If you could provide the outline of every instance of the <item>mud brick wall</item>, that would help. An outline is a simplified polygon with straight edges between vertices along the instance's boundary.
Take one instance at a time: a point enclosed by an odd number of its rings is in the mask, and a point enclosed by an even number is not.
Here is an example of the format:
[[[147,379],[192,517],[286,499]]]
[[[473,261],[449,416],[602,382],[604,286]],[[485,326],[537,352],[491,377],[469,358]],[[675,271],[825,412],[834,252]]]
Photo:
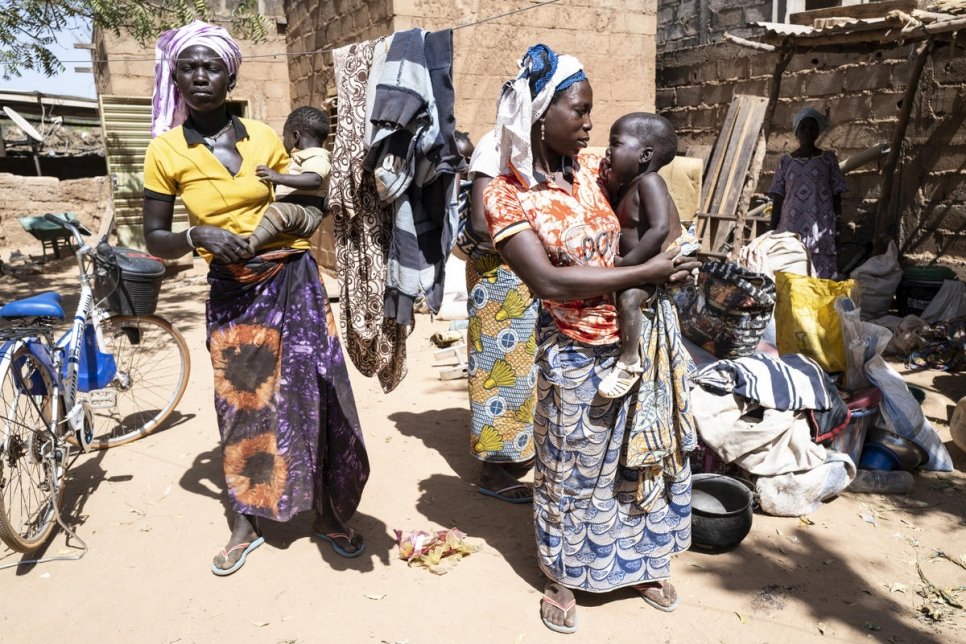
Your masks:
[[[107,176],[61,181],[54,177],[32,177],[0,173],[0,246],[4,251],[4,260],[8,259],[8,252],[18,251],[26,255],[42,255],[41,242],[22,229],[18,220],[20,216],[53,213],[72,212],[95,233],[100,226],[102,217],[110,214],[111,202],[109,182]]]
[[[291,0],[286,3],[288,24],[286,35],[288,51],[291,55],[289,60],[292,106],[310,105],[321,108],[323,100],[335,95],[331,53],[326,52],[308,55],[301,54],[322,49],[328,50],[361,41],[372,39],[392,33],[392,0]]]
[[[267,123],[280,133],[286,117],[292,108],[288,73],[289,59],[281,53],[286,51],[286,20],[282,0],[260,0],[260,11],[264,18],[267,31],[266,40],[258,43],[239,39],[243,60],[238,76],[238,83],[231,98],[248,102],[247,116]],[[97,30],[94,36],[95,60],[106,61],[93,64],[98,95],[152,96],[154,81],[154,42],[143,46],[131,38]],[[228,16],[237,3],[230,0],[210,2],[218,16]],[[230,19],[215,21],[231,31]]]
[[[393,32],[392,0],[291,0],[286,3],[288,24],[286,34],[288,50],[290,54],[288,66],[292,108],[307,105],[325,109],[324,101],[336,95],[332,66],[332,55],[328,52],[305,55],[301,54],[322,49],[328,50],[361,41],[374,39]],[[336,267],[333,222],[331,218],[325,218],[319,233],[321,243],[312,242],[318,264],[331,271]]]
[[[895,208],[899,218],[897,238],[905,261],[925,262],[938,261],[966,268],[966,51],[943,46],[935,50],[924,71],[909,122],[896,179],[900,187]],[[841,161],[874,144],[892,140],[915,49],[908,46],[871,48],[865,53],[834,54],[814,53],[795,55],[784,76],[768,144],[768,154],[756,189],[763,194],[769,188],[779,156],[798,147],[790,125],[794,113],[803,106],[811,106],[829,115],[832,126],[819,141],[819,147],[836,149]],[[713,145],[734,94],[767,96],[777,55],[723,43],[658,55],[656,108],[673,122],[679,134],[681,149],[704,157]],[[849,190],[843,197],[843,216],[847,224],[842,240],[866,241],[870,236],[882,184],[881,169],[884,157],[847,175]]]

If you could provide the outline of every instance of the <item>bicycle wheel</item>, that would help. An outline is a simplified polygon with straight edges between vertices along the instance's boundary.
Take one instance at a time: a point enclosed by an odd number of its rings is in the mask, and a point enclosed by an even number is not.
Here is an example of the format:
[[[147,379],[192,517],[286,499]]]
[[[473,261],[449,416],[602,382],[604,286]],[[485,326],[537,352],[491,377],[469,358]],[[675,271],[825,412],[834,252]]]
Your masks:
[[[56,516],[55,499],[59,505],[68,454],[67,445],[59,444],[49,429],[54,409],[53,383],[50,374],[25,346],[15,352],[0,379],[0,471],[0,538],[11,548],[20,552],[30,552],[44,543],[54,529]],[[59,405],[57,415],[57,426],[64,415]]]
[[[156,316],[113,316],[101,323],[104,340],[117,365],[117,374],[107,387],[89,392],[79,393],[79,398],[86,399],[94,420],[92,448],[101,449],[121,445],[152,433],[165,421],[179,402],[186,388],[190,369],[190,358],[185,339],[168,321]]]

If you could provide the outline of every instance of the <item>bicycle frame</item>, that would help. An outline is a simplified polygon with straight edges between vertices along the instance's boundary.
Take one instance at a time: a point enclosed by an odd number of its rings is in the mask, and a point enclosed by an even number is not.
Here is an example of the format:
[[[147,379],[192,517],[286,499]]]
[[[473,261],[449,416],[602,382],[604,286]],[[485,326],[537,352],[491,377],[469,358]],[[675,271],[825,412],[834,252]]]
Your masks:
[[[77,225],[47,214],[49,220],[62,226],[72,233],[80,276],[80,296],[70,329],[54,343],[50,325],[42,323],[10,329],[14,335],[3,347],[3,357],[0,368],[5,368],[20,347],[25,346],[49,372],[54,389],[52,423],[56,423],[62,412],[69,427],[76,435],[78,443],[85,452],[89,450],[91,437],[92,419],[86,400],[78,400],[79,371],[83,361],[87,367],[93,366],[99,373],[106,372],[105,379],[109,382],[116,375],[116,367],[112,355],[105,349],[99,322],[109,314],[95,305],[92,284],[95,249],[86,244]],[[90,365],[82,359],[82,349],[90,343],[89,326],[93,331],[96,348],[93,358],[97,364]],[[50,427],[56,436],[62,436],[64,432],[57,432],[55,427]],[[58,408],[63,403],[63,412]]]

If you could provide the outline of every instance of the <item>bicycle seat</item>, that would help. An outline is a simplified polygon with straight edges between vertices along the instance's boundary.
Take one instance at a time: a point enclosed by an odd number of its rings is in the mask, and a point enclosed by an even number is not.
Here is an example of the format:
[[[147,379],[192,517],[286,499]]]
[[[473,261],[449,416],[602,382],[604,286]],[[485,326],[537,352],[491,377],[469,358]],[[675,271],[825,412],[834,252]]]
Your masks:
[[[59,293],[51,292],[46,292],[25,299],[9,302],[0,308],[0,318],[9,319],[31,317],[43,317],[61,319],[65,318],[61,303],[61,297]]]

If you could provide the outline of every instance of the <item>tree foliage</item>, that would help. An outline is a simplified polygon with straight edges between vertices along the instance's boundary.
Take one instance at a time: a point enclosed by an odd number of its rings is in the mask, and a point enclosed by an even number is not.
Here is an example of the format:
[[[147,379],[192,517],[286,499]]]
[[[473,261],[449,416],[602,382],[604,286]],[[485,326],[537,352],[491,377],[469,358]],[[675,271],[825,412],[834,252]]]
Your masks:
[[[23,71],[34,70],[52,76],[64,71],[64,66],[50,50],[51,45],[55,44],[58,32],[80,22],[87,22],[117,35],[129,35],[147,47],[165,30],[183,25],[195,19],[210,21],[215,17],[205,0],[0,0],[0,72],[4,79],[21,75]],[[266,29],[264,20],[258,12],[257,0],[239,0],[235,5],[230,17],[232,35],[258,42],[265,39]]]

